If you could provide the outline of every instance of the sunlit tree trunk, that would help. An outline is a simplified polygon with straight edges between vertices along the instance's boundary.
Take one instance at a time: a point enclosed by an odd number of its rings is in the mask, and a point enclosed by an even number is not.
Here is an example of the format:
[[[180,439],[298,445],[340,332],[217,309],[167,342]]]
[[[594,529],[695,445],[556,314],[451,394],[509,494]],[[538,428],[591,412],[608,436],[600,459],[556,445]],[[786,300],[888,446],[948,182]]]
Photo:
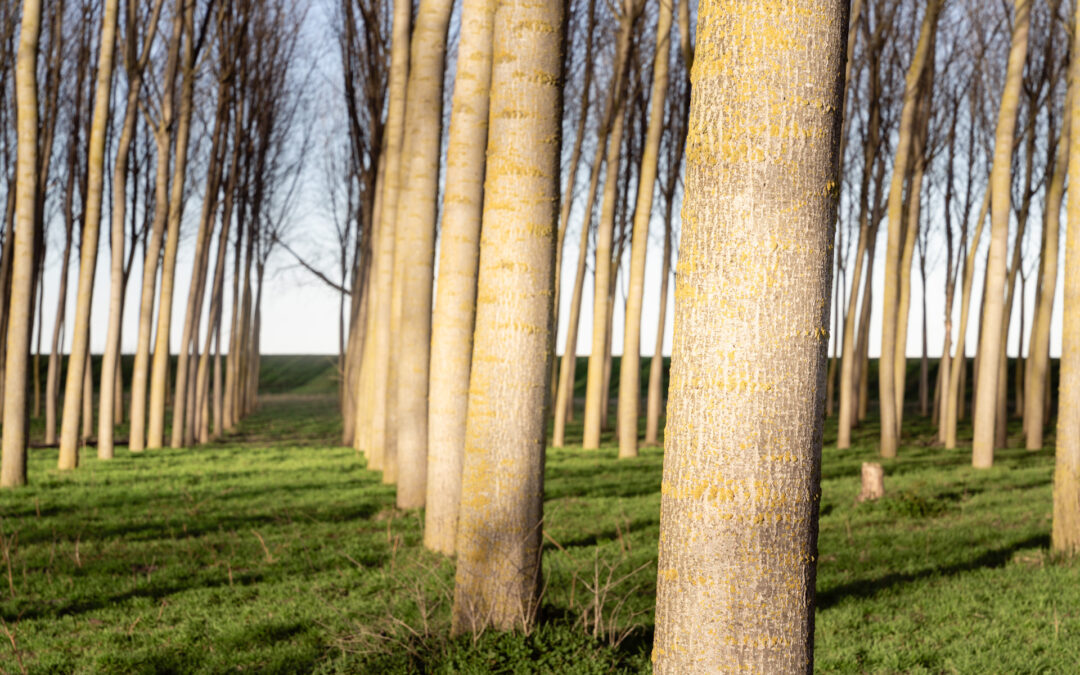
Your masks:
[[[462,29],[449,132],[438,283],[431,339],[431,361],[439,366],[431,369],[428,432],[428,452],[424,544],[429,549],[449,555],[454,553],[461,491],[461,474],[464,449],[476,303],[476,280],[479,258],[488,121],[488,101],[491,73],[494,0],[465,0],[462,9]]]
[[[619,457],[637,457],[639,410],[641,406],[640,385],[640,331],[649,225],[652,215],[653,187],[656,177],[668,85],[670,38],[673,15],[672,2],[660,2],[653,70],[653,78],[648,127],[638,178],[637,198],[633,216],[633,231],[631,237],[631,258],[624,330],[624,343],[620,369],[618,405]]]
[[[838,195],[837,173],[848,6],[846,0],[794,0],[763,8],[749,1],[704,0],[699,7],[698,39],[686,156],[686,191],[677,279],[673,357],[665,450],[653,667],[657,673],[727,672],[812,673],[819,481],[832,275],[831,251]]]
[[[428,456],[428,392],[431,339],[433,266],[441,149],[442,93],[447,31],[453,0],[420,0],[412,44],[405,124],[410,150],[401,167],[404,188],[400,198],[395,227],[404,231],[403,239],[409,256],[402,280],[402,314],[399,338],[400,351],[397,381],[398,417],[397,452],[398,465],[397,504],[398,508],[419,508],[425,504]]]
[[[975,391],[974,434],[971,464],[976,468],[988,468],[993,465],[995,438],[1000,354],[1003,349],[1000,326],[1005,319],[1005,303],[1006,260],[1011,210],[1011,178],[1013,142],[1027,50],[1031,0],[1015,0],[1014,7],[1012,42],[996,132],[990,182],[991,198],[991,238],[986,279],[986,302],[981,318],[982,328],[979,346],[978,382]]]
[[[607,140],[606,172],[600,218],[598,224],[595,255],[592,347],[590,352],[585,404],[583,444],[584,449],[597,449],[599,445],[602,423],[604,372],[609,339],[608,326],[608,312],[612,274],[612,256],[619,177],[620,153],[626,115],[623,114],[627,72],[626,59],[634,21],[634,13],[639,9],[636,0],[624,0],[620,24],[616,56],[616,67],[611,84],[615,88],[611,131]]]
[[[396,461],[391,441],[396,442],[390,419],[391,400],[396,398],[396,393],[391,387],[391,376],[393,344],[394,277],[397,266],[396,245],[398,232],[395,225],[400,180],[407,82],[409,67],[409,41],[411,6],[410,0],[394,0],[393,29],[388,91],[388,109],[386,126],[385,175],[382,188],[376,287],[375,357],[372,437],[369,459],[369,468],[384,471],[384,479],[393,478]],[[386,475],[387,468],[391,468],[391,476]],[[393,465],[388,467],[389,460],[394,460]]]
[[[1053,172],[1047,191],[1044,218],[1044,238],[1041,256],[1040,277],[1040,289],[1033,319],[1029,347],[1029,358],[1026,370],[1027,383],[1024,412],[1026,446],[1027,450],[1040,450],[1043,446],[1044,428],[1043,419],[1045,404],[1046,382],[1049,378],[1049,355],[1050,331],[1057,282],[1060,238],[1060,213],[1063,200],[1066,176],[1071,160],[1070,150],[1074,88],[1070,83],[1062,127],[1057,149]]]
[[[161,115],[154,128],[154,139],[157,157],[154,197],[154,211],[152,225],[146,242],[141,290],[138,337],[132,375],[130,418],[129,449],[133,452],[141,452],[146,448],[147,394],[156,289],[160,255],[169,211],[169,178],[172,149],[170,129],[173,123],[173,95],[183,26],[182,15],[174,16],[164,79]]]
[[[671,274],[672,222],[672,195],[665,195],[665,232],[658,309],[657,330],[652,358],[650,364],[646,411],[646,427],[644,443],[649,446],[658,444],[659,422],[663,405],[663,347],[667,315],[667,299],[669,292],[669,281]]]
[[[38,110],[36,72],[42,10],[40,0],[23,0],[21,24],[15,74],[16,124],[18,133],[16,171],[14,233],[8,227],[8,236],[14,236],[11,290],[7,313],[8,328],[5,345],[7,361],[4,373],[2,448],[0,459],[0,487],[15,487],[27,484],[26,453],[27,438],[26,379],[29,353],[33,290],[32,278],[36,233]]]
[[[563,3],[535,3],[522,0],[499,0],[494,18],[489,138],[473,357],[464,460],[452,631],[478,633],[488,626],[503,630],[533,627],[539,604],[545,446],[553,307],[555,240],[558,226]]]
[[[105,167],[105,147],[112,94],[112,81],[119,0],[106,0],[102,22],[102,33],[87,161],[87,180],[84,222],[80,246],[80,266],[72,343],[68,364],[62,412],[58,468],[62,470],[74,469],[78,464],[80,409],[83,405],[84,368],[89,362],[90,316],[96,267],[102,205]]]
[[[1071,556],[1080,553],[1080,191],[1072,190],[1068,194],[1065,261],[1063,333],[1057,430],[1056,460],[1053,481],[1053,515],[1051,547],[1054,551]],[[1069,98],[1069,111],[1065,118],[1071,127],[1069,143],[1080,143],[1080,97],[1075,94],[1080,68],[1075,57],[1071,65],[1069,87],[1074,93]],[[1074,148],[1069,154],[1069,172],[1074,176],[1080,176],[1080,152]],[[1080,31],[1073,29],[1072,55],[1080,54]],[[1080,25],[1080,3],[1075,8],[1073,27]]]
[[[898,341],[897,332],[901,298],[901,271],[904,236],[903,224],[905,200],[904,195],[905,181],[909,176],[908,169],[916,132],[917,114],[920,104],[918,96],[923,75],[930,60],[941,0],[928,0],[916,49],[907,73],[902,111],[888,202],[888,235],[885,262],[885,276],[882,299],[883,313],[881,356],[879,363],[879,390],[881,417],[880,450],[881,457],[890,458],[896,457],[900,431],[897,418],[896,373],[898,355],[904,354],[904,344]],[[918,223],[909,223],[909,227],[916,227]]]
[[[153,449],[163,446],[167,382],[167,372],[170,366],[170,338],[176,262],[184,203],[184,191],[193,105],[195,71],[195,46],[194,3],[178,0],[176,12],[183,12],[184,37],[182,75],[175,149],[165,248],[163,256],[157,327],[150,383],[150,399],[148,409],[147,447]],[[182,407],[181,401],[174,401],[174,405]],[[181,345],[181,352],[188,348]]]

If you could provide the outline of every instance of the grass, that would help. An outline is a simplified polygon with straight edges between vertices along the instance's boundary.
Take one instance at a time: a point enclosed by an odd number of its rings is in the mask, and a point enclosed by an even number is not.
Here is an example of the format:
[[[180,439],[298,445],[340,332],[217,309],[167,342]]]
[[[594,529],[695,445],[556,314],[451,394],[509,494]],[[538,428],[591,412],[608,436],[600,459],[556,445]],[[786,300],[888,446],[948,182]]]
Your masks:
[[[233,435],[207,447],[183,451],[161,450],[100,463],[88,451],[78,472],[59,474],[54,449],[31,450],[29,488],[0,494],[0,667],[5,672],[465,672],[648,673],[662,452],[648,447],[637,460],[618,460],[610,437],[600,451],[584,453],[579,447],[548,451],[545,515],[545,590],[540,627],[530,636],[487,633],[477,638],[446,638],[453,563],[422,550],[420,514],[393,509],[393,489],[382,485],[350,448],[337,447],[340,430],[334,398],[323,393],[265,395],[262,408]],[[910,414],[899,459],[886,464],[886,499],[856,506],[861,461],[875,459],[876,428],[872,422],[857,432],[852,450],[836,451],[834,426],[828,425],[824,452],[816,652],[819,672],[886,673],[1072,673],[1080,659],[1080,566],[1048,555],[1053,438],[1042,452],[1002,451],[993,470],[972,471],[968,447],[949,453],[931,444],[931,428]],[[332,363],[283,356],[268,367],[279,388],[321,391],[332,384]]]

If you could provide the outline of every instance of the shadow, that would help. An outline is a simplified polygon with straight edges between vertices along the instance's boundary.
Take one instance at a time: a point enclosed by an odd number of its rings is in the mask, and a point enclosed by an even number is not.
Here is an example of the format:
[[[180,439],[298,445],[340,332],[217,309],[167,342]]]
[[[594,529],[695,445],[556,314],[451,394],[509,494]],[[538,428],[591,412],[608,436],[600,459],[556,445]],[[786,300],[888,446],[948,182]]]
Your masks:
[[[931,567],[915,573],[891,573],[877,579],[856,581],[840,585],[818,593],[816,606],[818,610],[827,609],[849,599],[864,599],[872,597],[881,592],[900,585],[934,577],[947,577],[981,569],[1002,567],[1011,559],[1013,554],[1020,550],[1032,548],[1047,548],[1051,542],[1048,534],[1033,536],[1005,547],[988,551],[966,562],[940,567]]]

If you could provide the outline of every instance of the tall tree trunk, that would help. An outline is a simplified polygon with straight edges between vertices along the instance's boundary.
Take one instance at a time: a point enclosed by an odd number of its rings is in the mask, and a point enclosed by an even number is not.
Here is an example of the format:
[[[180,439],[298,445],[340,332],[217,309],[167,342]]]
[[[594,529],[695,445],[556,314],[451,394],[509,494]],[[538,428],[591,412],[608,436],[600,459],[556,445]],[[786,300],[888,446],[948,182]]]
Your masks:
[[[963,267],[963,277],[961,291],[961,313],[956,338],[956,344],[952,359],[955,365],[950,368],[950,378],[945,399],[945,449],[955,449],[957,440],[957,424],[962,412],[965,398],[962,383],[966,384],[966,341],[970,311],[972,289],[975,267],[975,258],[981,236],[986,222],[991,200],[991,192],[988,186],[978,217],[975,230]]]
[[[640,334],[649,225],[652,215],[653,188],[656,178],[661,136],[663,131],[668,79],[671,27],[673,20],[672,1],[660,2],[658,21],[648,128],[638,178],[637,200],[634,211],[628,291],[624,329],[624,343],[620,369],[618,407],[619,457],[635,457],[638,453],[638,417],[641,404],[640,387]]]
[[[396,460],[396,436],[391,426],[391,409],[397,393],[391,386],[393,347],[395,273],[399,265],[396,253],[398,232],[394,227],[401,184],[400,178],[403,149],[406,90],[409,68],[409,40],[412,2],[408,0],[394,0],[392,45],[388,89],[388,109],[386,126],[385,179],[382,186],[379,245],[376,282],[375,357],[372,441],[369,462],[370,468],[384,472],[384,480],[395,478]],[[388,467],[392,474],[387,476]]]
[[[462,500],[457,544],[458,556],[453,607],[453,632],[480,631],[489,626],[502,630],[533,627],[539,605],[548,368],[552,345],[555,239],[558,226],[563,3],[534,3],[523,0],[502,0],[495,10],[492,70],[487,172],[477,295],[476,325],[462,484]]]
[[[404,229],[404,239],[410,262],[405,268],[402,287],[403,299],[399,341],[400,349],[397,384],[398,410],[398,462],[397,507],[418,508],[425,504],[428,456],[428,392],[431,339],[433,270],[441,146],[443,85],[446,39],[453,0],[420,0],[411,53],[405,125],[410,151],[401,167],[404,189],[400,199],[395,228]]]
[[[176,12],[183,12],[184,38],[182,77],[175,151],[165,248],[163,257],[158,317],[150,384],[150,400],[148,409],[147,448],[160,448],[164,442],[164,430],[167,382],[167,373],[170,367],[170,338],[176,263],[184,201],[184,191],[193,107],[194,82],[196,74],[195,66],[194,3],[178,0]],[[182,402],[174,401],[174,405],[182,407]],[[181,345],[181,353],[188,348]]]
[[[488,102],[491,73],[494,0],[465,0],[462,9],[462,29],[450,124],[444,197],[438,290],[432,326],[431,360],[440,366],[431,370],[428,430],[428,454],[424,542],[428,549],[449,555],[454,554],[461,492],[461,471],[464,450],[476,304],[476,280],[479,258],[488,121]]]
[[[26,453],[27,439],[26,380],[30,340],[30,320],[33,298],[32,272],[35,256],[36,220],[38,104],[36,74],[38,45],[42,12],[40,0],[23,0],[15,85],[17,140],[16,183],[14,234],[9,226],[8,235],[14,237],[11,292],[6,317],[9,327],[6,337],[7,362],[4,372],[2,447],[0,458],[0,487],[15,487],[27,484]]]
[[[96,268],[104,183],[106,136],[108,132],[119,0],[106,0],[102,22],[102,34],[95,89],[95,96],[87,159],[87,187],[84,222],[80,246],[80,266],[72,343],[67,372],[62,413],[58,467],[62,470],[74,469],[78,464],[80,410],[82,406],[84,367],[89,361],[90,317]]]
[[[975,391],[974,436],[971,462],[975,468],[988,468],[993,465],[995,438],[1000,354],[1004,348],[1000,329],[1005,318],[1004,296],[1009,227],[1011,212],[1011,173],[1014,137],[1028,43],[1031,0],[1015,0],[1012,41],[995,138],[994,156],[990,182],[992,199],[991,216],[991,238],[986,279],[986,303],[981,319],[983,329],[979,345],[978,385]]]
[[[675,310],[675,332],[664,472],[653,665],[657,673],[698,673],[735,670],[781,673],[812,672],[818,502],[832,272],[831,248],[837,208],[836,187],[848,2],[794,0],[761,12],[749,3],[706,2],[699,10],[698,49],[687,149],[686,191]]]
[[[608,310],[612,273],[611,265],[619,178],[620,154],[626,115],[623,114],[626,85],[628,54],[637,7],[636,0],[624,0],[623,4],[616,55],[616,68],[612,78],[612,85],[615,89],[611,131],[607,140],[606,176],[597,233],[595,256],[592,346],[589,359],[585,406],[583,448],[598,449],[602,424],[604,370],[610,337],[608,333]]]
[[[69,147],[67,166],[67,175],[63,206],[65,225],[65,245],[62,256],[57,303],[46,380],[46,401],[45,442],[48,446],[57,443],[57,408],[61,361],[61,345],[66,314],[71,251],[73,242],[74,220],[74,198],[77,172],[75,168],[78,154],[74,147]],[[73,125],[72,146],[77,143],[78,115],[79,104],[76,103],[75,121]]]
[[[166,223],[169,213],[169,181],[172,147],[170,133],[173,122],[173,95],[175,79],[179,64],[179,54],[183,25],[181,13],[175,13],[163,86],[161,116],[154,130],[154,139],[157,155],[154,195],[154,214],[145,249],[140,301],[139,329],[132,375],[129,444],[130,452],[141,452],[146,448],[147,394],[157,277]]]
[[[905,345],[897,333],[902,301],[902,258],[905,245],[903,222],[905,205],[904,192],[905,181],[909,176],[909,165],[914,145],[913,137],[917,134],[917,114],[921,103],[918,96],[927,64],[932,63],[931,52],[942,0],[928,0],[916,49],[907,73],[897,146],[890,187],[888,213],[888,234],[885,264],[885,278],[882,297],[883,317],[881,356],[879,363],[879,390],[881,417],[880,454],[887,459],[896,457],[900,433],[897,409],[897,382],[896,369],[905,365],[903,357]],[[909,228],[916,228],[918,223],[908,223]],[[918,199],[910,189],[911,199]]]
[[[649,446],[658,444],[659,421],[663,404],[663,347],[667,315],[667,300],[669,292],[669,280],[671,276],[672,230],[673,193],[665,194],[665,231],[658,310],[657,330],[653,353],[650,365],[648,390],[647,394],[645,444]],[[670,167],[668,171],[676,171]]]
[[[1080,366],[1080,263],[1080,191],[1072,190],[1068,194],[1065,261],[1063,335],[1059,393],[1059,408],[1055,468],[1053,476],[1053,514],[1051,548],[1058,553],[1073,556],[1080,552]],[[1069,89],[1074,91],[1069,98],[1069,111],[1065,118],[1070,127],[1070,143],[1080,143],[1080,97],[1074,92],[1080,72],[1079,60],[1074,57],[1070,66]],[[1080,153],[1074,149],[1069,152],[1069,172],[1074,176],[1080,176]],[[1080,54],[1080,31],[1073,29],[1072,55]],[[1075,8],[1073,26],[1080,25],[1080,3]]]
[[[1028,450],[1042,450],[1044,434],[1043,413],[1046,404],[1045,395],[1046,387],[1045,382],[1049,380],[1049,348],[1053,308],[1057,282],[1060,238],[1060,215],[1067,173],[1072,160],[1070,152],[1074,88],[1070,83],[1060,137],[1058,142],[1052,176],[1048,185],[1044,218],[1044,238],[1041,260],[1038,298],[1033,319],[1029,347],[1029,360],[1026,371],[1027,383],[1024,412],[1026,446]]]

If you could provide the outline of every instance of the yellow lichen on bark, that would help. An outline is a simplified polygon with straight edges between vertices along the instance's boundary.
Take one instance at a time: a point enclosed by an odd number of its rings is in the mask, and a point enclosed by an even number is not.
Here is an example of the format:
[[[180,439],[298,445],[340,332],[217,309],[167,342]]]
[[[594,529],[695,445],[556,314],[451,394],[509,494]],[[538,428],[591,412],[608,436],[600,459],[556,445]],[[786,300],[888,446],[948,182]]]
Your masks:
[[[479,265],[473,359],[471,371],[457,546],[458,557],[453,610],[453,632],[519,628],[534,623],[539,591],[543,489],[554,278],[555,236],[558,212],[563,7],[560,3],[539,3],[528,0],[500,0],[495,8],[487,167]]]
[[[493,0],[463,0],[461,34],[449,134],[437,295],[432,323],[431,361],[438,366],[431,369],[429,390],[427,487],[424,538],[426,548],[452,555],[456,540],[471,361],[476,298],[476,276],[478,264],[488,123],[488,101],[491,71]]]
[[[658,673],[755,672],[812,672],[813,606],[827,337],[832,275],[832,251],[848,6],[844,0],[768,2],[705,0],[700,5],[688,139],[683,229],[677,275],[674,339],[662,492],[654,667]]]

